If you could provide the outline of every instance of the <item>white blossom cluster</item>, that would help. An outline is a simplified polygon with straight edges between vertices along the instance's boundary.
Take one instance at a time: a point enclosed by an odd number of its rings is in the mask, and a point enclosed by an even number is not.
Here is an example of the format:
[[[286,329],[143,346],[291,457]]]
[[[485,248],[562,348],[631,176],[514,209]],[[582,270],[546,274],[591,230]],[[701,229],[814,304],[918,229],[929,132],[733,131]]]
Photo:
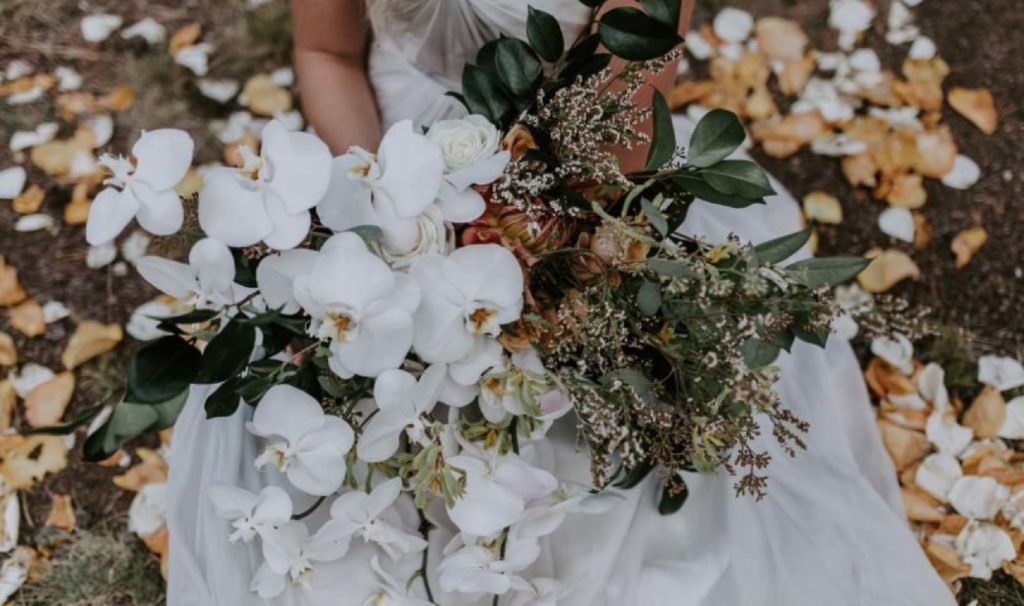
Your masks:
[[[590,496],[531,462],[531,443],[572,406],[533,350],[506,351],[498,340],[503,325],[519,320],[524,300],[523,272],[512,252],[495,243],[456,247],[453,224],[474,221],[485,211],[485,201],[475,187],[495,182],[510,159],[500,148],[501,133],[482,116],[437,122],[421,135],[408,120],[390,127],[375,154],[357,147],[333,159],[326,145],[312,134],[291,131],[277,119],[263,127],[260,150],[240,149],[243,166],[207,169],[198,198],[198,221],[204,235],[192,246],[186,263],[148,255],[136,261],[141,275],[161,291],[195,308],[216,310],[222,319],[273,311],[306,318],[308,335],[329,353],[328,367],[342,381],[358,376],[374,380],[372,398],[357,403],[361,416],[334,416],[305,391],[282,383],[271,386],[256,408],[247,429],[266,444],[252,465],[282,480],[255,493],[237,486],[217,485],[210,490],[210,510],[229,522],[228,542],[248,544],[261,559],[250,588],[264,599],[316,588],[318,568],[353,556],[367,559],[381,581],[366,603],[427,604],[428,586],[385,570],[380,553],[399,571],[424,558],[417,575],[437,581],[434,588],[449,604],[507,593],[511,604],[547,604],[572,588],[546,578],[533,578],[528,569],[541,557],[541,539],[555,531],[569,513],[601,511],[614,495]],[[86,237],[93,246],[110,242],[134,219],[151,234],[166,236],[182,230],[185,214],[175,187],[192,166],[193,142],[183,130],[163,129],[143,133],[131,152],[136,160],[106,156],[100,161],[112,174],[91,208]],[[431,502],[410,519],[413,490],[398,473],[403,455],[427,451],[459,480],[457,491],[433,490]],[[528,430],[512,438],[516,449],[460,434],[464,408],[473,403],[480,409],[467,417],[507,424],[512,417],[529,419]],[[266,251],[255,271],[256,289],[237,284],[233,249]],[[430,527],[449,540],[434,569],[425,570]],[[295,505],[316,500],[317,516],[306,517]],[[364,228],[376,228],[379,238],[364,238]],[[350,548],[357,537],[373,550]],[[258,337],[252,360],[260,358]]]

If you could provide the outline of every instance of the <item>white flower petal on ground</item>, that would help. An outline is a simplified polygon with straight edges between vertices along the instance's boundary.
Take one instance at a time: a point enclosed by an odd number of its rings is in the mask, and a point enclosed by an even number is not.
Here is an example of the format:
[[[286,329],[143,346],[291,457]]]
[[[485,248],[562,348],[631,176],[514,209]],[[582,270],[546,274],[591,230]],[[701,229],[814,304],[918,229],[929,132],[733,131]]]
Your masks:
[[[727,42],[732,42],[736,43],[743,42],[750,36],[754,24],[752,16],[746,11],[734,8],[725,8],[716,15],[713,21],[713,28],[715,35]]]
[[[948,494],[948,500],[957,512],[968,518],[976,520],[989,520],[999,513],[1004,504],[1008,501],[1010,494],[1009,489],[990,477],[974,476],[963,476],[955,481]]]
[[[692,56],[699,61],[703,61],[711,58],[715,54],[715,49],[699,31],[692,31],[687,33],[684,39],[685,46]]]
[[[81,18],[80,27],[83,39],[91,43],[101,42],[106,39],[115,31],[120,27],[123,22],[123,18],[119,15],[107,14],[94,14]]]
[[[48,122],[37,125],[32,131],[17,131],[13,133],[9,141],[9,149],[13,152],[19,151],[40,145],[53,140],[59,129],[59,125],[54,122]]]
[[[204,231],[231,246],[248,246],[261,241],[276,249],[292,249],[305,239],[310,225],[309,210],[323,198],[331,181],[331,158],[326,144],[309,133],[288,131],[278,120],[270,120],[263,129],[261,151],[258,157],[246,148],[242,153],[246,165],[238,170],[220,169],[208,178],[199,196],[199,221]]]
[[[966,564],[971,566],[970,576],[987,580],[991,578],[992,572],[1000,568],[1004,562],[1016,558],[1016,550],[1010,536],[1001,528],[991,523],[970,521],[957,536],[954,544],[957,552]]]
[[[998,432],[998,436],[1004,438],[1017,440],[1024,439],[1024,395],[1013,399],[1006,404],[1006,414],[1002,426]]]
[[[271,463],[280,471],[286,474],[290,482],[304,492],[319,496],[328,495],[339,488],[346,472],[345,456],[354,444],[354,432],[342,418],[325,415],[320,405],[313,397],[290,385],[280,384],[269,389],[259,404],[248,427],[252,434],[268,439],[268,444],[255,463],[259,469]]]
[[[937,48],[934,42],[926,36],[918,36],[913,42],[908,52],[908,58],[916,60],[930,60],[935,56]]]
[[[152,46],[160,43],[164,41],[166,37],[166,28],[151,17],[145,17],[139,21],[123,29],[120,33],[121,37],[128,39],[139,37],[146,41],[146,43]]]
[[[0,568],[0,603],[7,603],[8,599],[28,580],[29,570],[33,563],[35,556],[35,551],[28,547],[15,549],[13,556],[5,560]]]
[[[3,528],[0,538],[0,553],[6,554],[11,552],[18,544],[21,513],[19,497],[16,492],[12,491],[0,498]]]
[[[955,416],[952,412],[944,412],[937,409],[929,417],[926,423],[926,436],[939,452],[955,456],[959,455],[969,446],[973,439],[973,430],[958,423]]]
[[[366,542],[375,544],[385,551],[392,560],[397,561],[403,556],[421,551],[427,548],[427,542],[420,537],[405,531],[400,525],[384,517],[385,512],[390,509],[400,497],[402,485],[401,478],[393,478],[376,486],[369,494],[358,491],[347,492],[338,498],[331,506],[331,519],[345,528],[351,528],[353,536],[360,537]]]
[[[897,333],[890,337],[879,337],[872,340],[871,347],[872,354],[880,358],[904,374],[909,376],[913,371],[913,345],[906,336]]]
[[[855,42],[860,33],[865,31],[870,27],[875,15],[875,9],[869,4],[863,0],[833,0],[830,4],[829,26],[839,31],[839,47],[844,50],[852,50]]]
[[[397,369],[388,369],[379,374],[374,385],[374,397],[378,410],[365,424],[357,444],[357,455],[363,461],[373,463],[387,460],[397,451],[401,434],[405,433],[412,442],[419,441],[423,431],[422,415],[430,412],[437,402],[446,370],[444,364],[435,364],[428,368],[418,380],[407,372]]]
[[[917,380],[917,386],[918,392],[926,401],[930,403],[935,411],[946,412],[950,407],[950,403],[948,391],[944,383],[945,379],[945,372],[942,367],[935,363],[928,363],[920,373]]]
[[[24,215],[18,218],[14,225],[15,232],[31,232],[43,230],[49,230],[56,227],[56,220],[51,216],[44,213],[36,213],[28,215]]]
[[[42,306],[42,310],[44,322],[48,324],[61,320],[70,316],[70,311],[66,305],[58,301],[49,301]]]
[[[880,213],[878,220],[879,227],[883,233],[905,242],[913,243],[915,238],[915,225],[912,213],[910,209],[902,207],[888,207]]]
[[[24,188],[27,178],[27,172],[22,166],[16,166],[0,171],[0,199],[12,200],[20,195]]]
[[[69,67],[65,66],[59,66],[53,71],[58,80],[58,89],[62,91],[70,91],[77,90],[81,87],[83,80],[81,74]]]
[[[149,483],[142,487],[133,499],[128,512],[128,529],[140,536],[146,536],[155,533],[164,525],[166,517],[166,483]]]
[[[939,500],[945,502],[954,484],[963,474],[959,461],[953,456],[948,454],[936,453],[925,458],[917,468],[914,480],[915,484],[927,493]]]
[[[233,543],[239,541],[248,542],[264,531],[287,523],[292,518],[293,504],[287,493],[279,487],[273,486],[264,487],[258,495],[234,486],[223,484],[215,484],[209,488],[210,500],[219,517],[230,521],[233,529],[229,535],[228,540]]]
[[[201,77],[206,76],[208,69],[209,55],[214,51],[214,46],[210,43],[200,43],[181,48],[174,56],[174,61],[179,64],[187,68],[197,76]]]
[[[979,382],[989,385],[1002,392],[1024,386],[1024,368],[1019,361],[1012,358],[989,355],[980,356],[978,364],[978,378]]]
[[[54,378],[55,373],[47,367],[34,363],[29,363],[22,366],[19,370],[11,372],[9,377],[17,395],[23,399],[36,387]]]
[[[240,84],[237,80],[227,79],[215,79],[205,78],[198,80],[197,85],[201,94],[222,104],[226,104],[237,95],[240,89]]]
[[[955,189],[964,190],[969,188],[975,184],[979,179],[981,175],[980,167],[970,158],[962,154],[957,154],[952,170],[941,178],[942,183],[947,186]]]

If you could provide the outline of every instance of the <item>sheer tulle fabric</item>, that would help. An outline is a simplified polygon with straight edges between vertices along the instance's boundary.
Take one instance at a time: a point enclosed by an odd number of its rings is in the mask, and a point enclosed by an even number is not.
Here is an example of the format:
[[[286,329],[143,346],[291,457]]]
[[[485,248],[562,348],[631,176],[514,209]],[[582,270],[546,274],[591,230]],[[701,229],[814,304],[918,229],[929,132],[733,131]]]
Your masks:
[[[733,496],[732,477],[690,475],[691,497],[679,513],[666,517],[657,514],[654,477],[625,493],[622,501],[604,515],[571,517],[545,543],[544,555],[525,576],[552,576],[575,587],[558,606],[777,606],[857,605],[936,606],[955,602],[930,566],[905,522],[895,476],[876,430],[856,359],[847,344],[833,338],[824,351],[802,343],[779,361],[783,372],[778,387],[786,406],[811,424],[807,450],[790,459],[765,438],[764,446],[776,452],[767,498],[760,502]],[[227,543],[228,523],[216,516],[207,496],[210,485],[221,481],[256,491],[269,483],[287,484],[252,467],[260,445],[244,428],[252,412],[245,406],[230,418],[206,421],[203,406],[208,389],[194,388],[176,429],[172,448],[168,512],[171,541],[169,600],[170,606],[361,606],[379,585],[369,563],[369,548],[355,540],[350,557],[315,572],[312,591],[265,602],[247,589],[260,560],[254,546]],[[517,0],[379,0],[386,6],[372,6],[377,34],[370,69],[384,120],[389,123],[408,117],[421,124],[464,112],[445,92],[457,88],[459,72],[481,44],[502,32],[523,36],[527,3]],[[778,194],[761,207],[737,210],[698,202],[682,229],[690,233],[721,241],[731,233],[757,243],[801,228],[797,202],[776,182]],[[524,454],[562,478],[588,482],[587,458],[576,450],[571,420],[554,427],[547,441],[532,445]],[[577,0],[534,0],[530,3],[558,15],[570,40],[586,17]],[[430,536],[432,565],[452,535],[441,514],[431,518],[441,527]],[[447,606],[491,603],[442,594],[432,578],[436,601]],[[419,565],[418,559],[388,566],[394,577],[406,580]],[[680,117],[676,122],[680,140],[687,141],[692,125]],[[297,512],[312,504],[312,497],[292,492]],[[315,514],[309,521],[314,529],[320,521]]]

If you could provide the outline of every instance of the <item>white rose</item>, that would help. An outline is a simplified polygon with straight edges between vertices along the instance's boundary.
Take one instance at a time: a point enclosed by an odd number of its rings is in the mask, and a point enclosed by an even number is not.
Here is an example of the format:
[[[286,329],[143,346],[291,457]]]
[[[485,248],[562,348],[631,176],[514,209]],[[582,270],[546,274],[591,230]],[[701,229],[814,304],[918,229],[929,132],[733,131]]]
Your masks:
[[[393,269],[402,269],[411,266],[418,258],[431,254],[448,255],[454,248],[454,231],[450,225],[446,224],[440,210],[436,205],[432,205],[416,219],[416,242],[410,247],[403,250],[397,250],[389,246],[383,241],[373,245],[382,257]]]
[[[497,128],[483,116],[473,114],[461,119],[442,120],[433,124],[427,133],[427,137],[442,149],[447,170],[452,172],[469,167],[493,156],[498,150],[500,134]]]

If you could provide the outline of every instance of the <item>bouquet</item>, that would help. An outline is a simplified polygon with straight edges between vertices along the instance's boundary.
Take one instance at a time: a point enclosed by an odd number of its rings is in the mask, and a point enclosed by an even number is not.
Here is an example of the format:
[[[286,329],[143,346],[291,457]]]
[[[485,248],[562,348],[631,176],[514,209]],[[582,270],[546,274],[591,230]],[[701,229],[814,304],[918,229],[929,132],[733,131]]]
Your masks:
[[[551,597],[568,588],[523,574],[540,555],[540,542],[567,516],[613,507],[615,496],[655,473],[663,515],[679,510],[688,495],[681,471],[733,472],[738,494],[764,495],[769,456],[753,444],[764,426],[791,453],[800,447],[805,424],[783,408],[774,389],[774,358],[798,339],[824,345],[835,313],[828,287],[854,277],[866,264],[860,257],[784,262],[808,241],[808,230],[754,246],[735,240],[712,245],[678,230],[696,199],[742,209],[774,193],[765,174],[754,163],[728,158],[746,137],[734,115],[714,110],[701,119],[684,151],[678,144],[666,99],[657,93],[650,108],[634,102],[647,73],[661,71],[677,57],[679,2],[647,0],[642,9],[618,8],[603,13],[586,34],[568,44],[552,15],[530,8],[527,40],[501,38],[485,45],[465,71],[460,95],[470,114],[417,129],[407,120],[389,128],[376,153],[355,147],[336,159],[316,136],[267,122],[259,150],[241,149],[242,166],[208,169],[198,196],[198,229],[188,224],[175,186],[191,167],[193,146],[187,133],[169,128],[144,133],[133,148],[134,159],[104,157],[111,176],[91,208],[86,237],[94,244],[112,240],[133,219],[156,236],[181,233],[190,246],[187,262],[147,256],[136,264],[142,276],[161,291],[193,306],[187,314],[155,319],[166,335],[140,348],[129,364],[124,398],[84,446],[88,457],[102,460],[139,432],[172,425],[192,385],[209,385],[204,407],[209,418],[237,415],[239,407],[254,407],[248,429],[266,443],[254,466],[279,471],[296,490],[316,499],[299,513],[288,492],[272,485],[255,494],[235,486],[214,486],[211,505],[231,523],[228,541],[259,542],[263,559],[251,589],[266,598],[309,586],[318,565],[352,556],[350,542],[360,537],[392,561],[420,560],[431,532],[446,527],[453,537],[434,571],[423,564],[411,579],[395,579],[374,555],[383,595],[406,604],[434,603],[435,577],[445,595]],[[580,456],[590,457],[590,483],[572,484],[528,454],[556,423],[575,429]],[[644,168],[623,174],[614,151],[650,145]],[[320,508],[330,521],[311,529],[304,518]],[[403,502],[419,514],[411,524],[399,514]]]

